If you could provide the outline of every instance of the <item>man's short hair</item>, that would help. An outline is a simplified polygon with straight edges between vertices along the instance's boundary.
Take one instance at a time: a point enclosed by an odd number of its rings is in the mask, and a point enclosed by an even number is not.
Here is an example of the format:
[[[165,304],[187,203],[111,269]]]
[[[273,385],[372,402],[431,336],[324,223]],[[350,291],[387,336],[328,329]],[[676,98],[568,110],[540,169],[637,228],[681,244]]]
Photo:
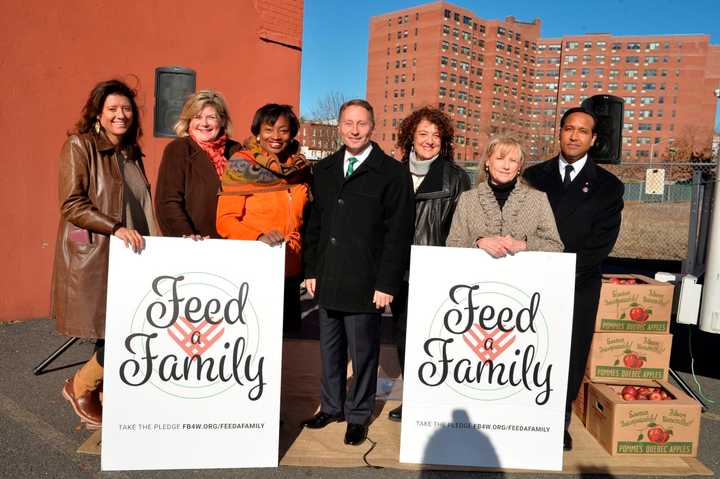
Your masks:
[[[562,129],[567,119],[571,114],[578,113],[583,113],[590,116],[593,120],[593,124],[591,132],[594,133],[596,132],[596,128],[598,124],[598,117],[591,111],[586,108],[582,107],[574,107],[569,109],[562,115],[560,123],[560,128]]]
[[[371,122],[373,126],[375,125],[374,116],[374,112],[373,108],[369,102],[363,99],[352,99],[342,104],[339,110],[338,117],[338,124],[345,109],[351,106],[359,106],[365,109],[369,112]]]

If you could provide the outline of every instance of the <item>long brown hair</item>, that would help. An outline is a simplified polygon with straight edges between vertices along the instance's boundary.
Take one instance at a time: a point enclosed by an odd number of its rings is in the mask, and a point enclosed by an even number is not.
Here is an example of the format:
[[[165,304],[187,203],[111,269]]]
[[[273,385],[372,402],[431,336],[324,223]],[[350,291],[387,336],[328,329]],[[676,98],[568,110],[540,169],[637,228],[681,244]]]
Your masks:
[[[67,133],[68,135],[82,133],[95,133],[95,125],[102,112],[106,98],[112,94],[120,95],[126,97],[130,102],[133,116],[131,124],[128,130],[122,138],[122,143],[127,144],[136,144],[142,135],[142,130],[140,122],[139,110],[136,101],[136,91],[120,80],[113,79],[98,83],[92,90],[82,110],[81,118],[75,125],[74,129]]]
[[[414,137],[417,127],[423,119],[433,124],[437,127],[440,134],[441,146],[439,157],[450,161],[454,161],[454,130],[450,118],[441,111],[437,109],[429,107],[423,107],[412,113],[401,121],[399,128],[397,145],[403,152],[402,160],[407,162],[414,142]]]

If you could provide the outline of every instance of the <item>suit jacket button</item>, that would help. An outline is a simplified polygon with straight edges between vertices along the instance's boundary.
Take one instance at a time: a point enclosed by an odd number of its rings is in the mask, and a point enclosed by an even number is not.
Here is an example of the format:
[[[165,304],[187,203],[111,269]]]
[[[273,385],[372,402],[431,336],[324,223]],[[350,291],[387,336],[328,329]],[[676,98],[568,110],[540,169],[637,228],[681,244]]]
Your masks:
[[[335,237],[331,237],[330,240],[330,242],[332,245],[336,245],[337,243],[337,241]]]
[[[344,204],[344,200],[341,198],[340,197],[337,201],[337,203],[339,206],[343,206]]]

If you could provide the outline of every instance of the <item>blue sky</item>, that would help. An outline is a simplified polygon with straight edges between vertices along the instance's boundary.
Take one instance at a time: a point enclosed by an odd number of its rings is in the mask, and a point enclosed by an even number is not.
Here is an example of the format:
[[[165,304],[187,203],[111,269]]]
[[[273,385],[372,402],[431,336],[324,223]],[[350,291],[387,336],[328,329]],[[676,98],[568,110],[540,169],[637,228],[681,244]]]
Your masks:
[[[529,21],[538,16],[542,22],[541,36],[546,38],[593,32],[606,32],[617,35],[685,34],[694,33],[709,34],[712,44],[720,44],[720,0],[616,0],[573,2],[558,0],[531,0],[497,1],[461,0],[450,3],[469,9],[482,18],[497,19],[513,16],[520,20]],[[364,97],[366,86],[367,52],[369,19],[373,16],[425,3],[421,0],[368,0],[355,2],[335,0],[304,0],[304,32],[301,81],[301,113],[307,115],[314,110],[319,100],[329,91],[338,91],[349,97]],[[603,9],[591,8],[590,5],[602,5]],[[720,112],[716,124],[720,124]]]

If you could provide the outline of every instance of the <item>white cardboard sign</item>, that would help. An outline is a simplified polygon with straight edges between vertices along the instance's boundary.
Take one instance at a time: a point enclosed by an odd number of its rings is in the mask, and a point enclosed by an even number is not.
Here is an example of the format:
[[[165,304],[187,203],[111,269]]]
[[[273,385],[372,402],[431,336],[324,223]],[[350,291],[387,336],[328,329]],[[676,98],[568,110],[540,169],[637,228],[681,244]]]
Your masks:
[[[400,462],[523,469],[561,470],[564,415],[573,305],[575,254],[526,252],[496,260],[479,249],[412,246],[409,300]]]
[[[103,423],[101,464],[103,470],[268,467],[278,466],[278,457],[284,270],[284,247],[271,247],[256,241],[207,240],[198,242],[187,239],[146,237],[146,249],[140,254],[134,254],[115,238],[111,238],[107,301]]]

